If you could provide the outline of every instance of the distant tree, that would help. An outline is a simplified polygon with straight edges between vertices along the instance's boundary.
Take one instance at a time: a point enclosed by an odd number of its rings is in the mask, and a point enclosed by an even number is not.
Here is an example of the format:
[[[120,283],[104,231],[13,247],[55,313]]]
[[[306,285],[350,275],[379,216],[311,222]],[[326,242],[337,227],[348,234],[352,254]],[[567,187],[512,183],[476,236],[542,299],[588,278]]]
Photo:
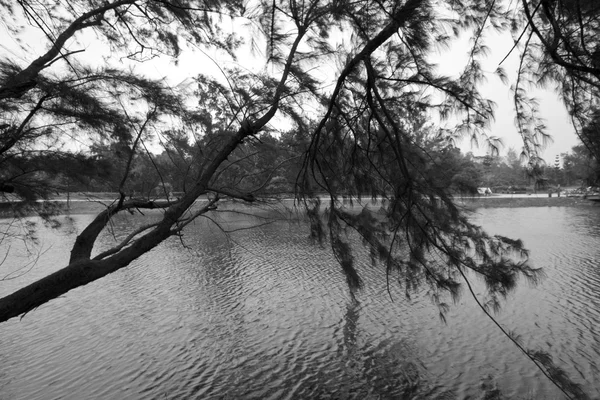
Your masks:
[[[598,185],[600,181],[600,168],[597,160],[593,158],[588,149],[583,145],[577,145],[572,148],[570,152],[562,154],[563,160],[563,171],[567,185],[578,184],[588,186]]]
[[[152,167],[157,170],[161,186],[168,183],[175,192],[185,192],[187,187],[193,184],[193,178],[197,173],[197,164],[196,160],[200,158],[199,148],[189,139],[184,131],[170,131],[166,132],[162,132],[162,136],[167,140],[162,146],[163,150],[160,154],[153,156],[150,152],[146,155],[151,159]]]
[[[482,182],[482,173],[475,164],[472,159],[462,154],[460,150],[447,141],[438,136],[425,141],[421,143],[421,147],[427,150],[430,162],[427,173],[434,179],[435,185],[457,195],[473,195],[478,193],[477,189]]]
[[[492,176],[493,186],[508,187],[522,187],[527,185],[527,180],[525,170],[521,163],[521,158],[514,148],[509,148],[506,156],[496,158],[490,169],[490,173]]]
[[[308,149],[310,141],[310,128],[296,129],[286,131],[281,133],[279,140],[280,152],[280,161],[284,163],[281,169],[274,178],[273,184],[277,186],[279,192],[283,191],[289,194],[296,194],[298,180],[300,176],[300,172],[302,168],[302,156]],[[310,126],[310,122],[306,125]]]

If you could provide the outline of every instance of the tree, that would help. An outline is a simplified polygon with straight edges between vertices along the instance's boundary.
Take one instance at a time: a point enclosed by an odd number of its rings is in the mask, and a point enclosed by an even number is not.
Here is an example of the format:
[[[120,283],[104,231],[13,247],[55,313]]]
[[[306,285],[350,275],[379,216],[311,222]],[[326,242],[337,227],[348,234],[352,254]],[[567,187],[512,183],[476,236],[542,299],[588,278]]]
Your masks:
[[[515,186],[520,187],[525,186],[526,183],[525,172],[523,167],[521,158],[517,152],[514,148],[509,148],[506,155],[504,164],[506,173],[506,179],[510,186]]]
[[[53,150],[59,151],[67,128],[81,139],[123,149],[119,160],[118,199],[99,214],[76,238],[68,266],[0,300],[0,322],[18,316],[71,290],[121,269],[171,236],[180,235],[190,222],[215,210],[223,196],[254,203],[278,171],[280,153],[270,151],[276,142],[269,138],[277,121],[293,126],[307,146],[293,187],[298,200],[305,206],[312,234],[317,240],[329,242],[353,292],[362,285],[346,235],[348,228],[358,232],[376,262],[408,289],[420,283],[428,285],[443,318],[448,297],[457,297],[461,285],[467,287],[487,315],[516,284],[519,276],[535,282],[541,273],[526,263],[527,253],[520,241],[488,234],[470,222],[453,201],[452,174],[444,168],[457,161],[456,151],[447,145],[432,149],[419,138],[423,119],[433,116],[456,124],[452,131],[434,129],[444,139],[460,136],[488,138],[485,129],[493,115],[493,105],[478,92],[478,85],[485,77],[479,61],[486,51],[483,34],[487,29],[507,27],[508,13],[498,2],[408,0],[404,1],[265,2],[169,0],[118,0],[110,2],[83,0],[77,3],[34,2],[0,3],[10,17],[23,15],[49,38],[49,50],[25,66],[4,59],[0,64],[0,108],[3,112],[2,153],[10,158],[19,147],[54,139]],[[149,79],[134,70],[121,70],[108,61],[99,69],[82,65],[73,43],[88,30],[99,36],[119,56],[142,61],[162,53],[176,58],[185,46],[228,54],[232,61],[243,49],[262,48],[262,68],[220,67],[222,77],[198,71],[193,87],[169,87],[165,81]],[[165,145],[162,161],[181,150],[174,165],[184,173],[182,196],[158,201],[132,196],[131,184],[138,167],[145,171],[151,166],[164,182],[159,160],[147,149],[153,139]],[[456,79],[439,74],[427,58],[436,46],[464,33],[472,35],[473,45],[464,70]],[[145,209],[162,209],[161,219],[130,228],[122,242],[99,254],[93,253],[98,236],[117,213]],[[488,286],[488,298],[479,300],[471,288],[469,273],[481,277]],[[347,200],[360,203],[364,199],[381,200],[381,210],[349,208]],[[243,31],[255,38],[247,42],[235,31]],[[192,140],[193,152],[180,138]],[[223,20],[237,27],[227,32]],[[334,62],[340,67],[334,71],[325,67]],[[55,25],[44,24],[50,20],[61,21]],[[40,129],[50,122],[51,130]]]
[[[482,178],[478,181],[480,186],[489,186],[494,187],[498,190],[508,190],[509,187],[520,188],[527,185],[526,175],[525,170],[521,164],[521,159],[514,148],[509,148],[506,156],[502,157],[498,156],[494,157],[488,155],[484,158],[483,163],[477,165]]]
[[[572,148],[571,152],[562,154],[563,160],[563,170],[567,184],[568,185],[578,183],[582,186],[589,186],[598,184],[599,174],[598,161],[595,160],[584,145],[577,145]]]
[[[598,38],[600,7],[597,2],[590,0],[541,0],[537,3],[521,0],[522,13],[520,18],[513,21],[513,31],[517,42],[523,41],[518,80],[515,89],[515,102],[520,131],[524,139],[526,152],[536,157],[536,149],[547,139],[543,124],[537,117],[536,102],[532,103],[520,84],[527,82],[537,85],[555,84],[571,116],[578,135],[583,142],[591,150],[598,147],[590,143],[595,139],[582,130],[594,119],[593,115],[597,112],[597,99],[600,93],[600,42]],[[598,159],[600,153],[594,150],[594,156]]]
[[[584,125],[580,132],[579,136],[581,140],[587,149],[590,154],[596,161],[600,161],[600,110],[595,109],[590,117]]]
[[[441,107],[444,115],[454,110],[470,117],[458,128],[480,130],[493,110],[475,89],[480,72],[474,56],[459,81],[435,75],[425,58],[433,39],[448,39],[430,3],[415,0],[403,4],[337,3],[332,5],[313,2],[303,9],[293,2],[278,6],[266,3],[249,13],[241,4],[216,2],[206,7],[196,7],[193,3],[141,2],[130,0],[103,4],[83,3],[89,10],[82,14],[68,8],[45,8],[46,18],[62,12],[72,16],[70,22],[47,35],[55,38],[49,51],[24,68],[4,60],[2,95],[4,109],[11,111],[14,121],[22,117],[23,123],[5,128],[15,140],[8,140],[11,145],[40,141],[40,137],[27,138],[26,132],[38,131],[37,120],[55,120],[68,114],[76,127],[95,128],[97,134],[123,148],[123,176],[119,183],[120,198],[81,233],[72,249],[71,265],[57,275],[68,275],[70,284],[58,284],[55,275],[8,298],[9,314],[15,315],[91,279],[86,270],[93,268],[95,278],[124,266],[165,239],[180,232],[194,218],[214,208],[221,194],[253,202],[255,185],[244,186],[234,171],[242,159],[247,161],[247,141],[252,141],[279,112],[303,130],[308,126],[298,112],[297,103],[301,99],[323,105],[324,114],[312,133],[298,193],[309,203],[318,189],[331,194],[331,215],[338,215],[337,196],[385,195],[398,207],[407,195],[413,199],[398,209],[411,214],[422,206],[464,225],[446,192],[419,168],[432,164],[427,151],[411,141],[411,119],[432,106],[425,101],[415,101],[422,87],[435,89],[447,96]],[[129,57],[140,58],[148,52],[178,53],[174,29],[199,46],[215,46],[232,51],[236,45],[235,35],[219,31],[214,13],[249,19],[263,29],[267,41],[267,63],[282,69],[277,77],[234,69],[227,71],[227,85],[203,74],[196,79],[199,108],[188,110],[179,95],[161,83],[113,69],[92,70],[69,61],[58,78],[42,74],[50,65],[75,57],[64,47],[67,39],[84,29],[95,29],[111,46],[124,45]],[[203,152],[195,162],[199,165],[191,187],[179,201],[126,200],[126,182],[133,174],[149,129],[157,129],[165,116],[178,117],[181,128],[202,129],[203,134],[196,140]],[[162,222],[136,228],[125,242],[102,255],[91,256],[96,237],[113,215],[126,209],[143,208],[166,208]],[[356,36],[338,55],[346,54],[333,94],[319,91],[317,79],[306,71],[311,63],[334,54],[327,37],[335,30]],[[458,12],[449,20],[468,29],[503,17],[497,8],[470,10],[465,6],[463,16]],[[43,23],[36,5],[24,2],[21,10],[34,22]],[[188,211],[199,196],[213,194],[203,207],[194,212]],[[133,102],[144,111],[134,114],[125,102]],[[389,174],[402,176],[400,188],[390,180]],[[421,238],[415,254],[432,244]],[[311,55],[299,51],[300,44],[313,46]],[[431,204],[418,204],[421,194],[426,194]],[[60,138],[60,132],[50,130],[44,136]],[[341,176],[331,162],[348,169]],[[344,269],[352,276],[352,265],[343,262]],[[158,29],[150,32],[142,26],[145,22]],[[378,164],[396,165],[384,172]],[[351,181],[337,179],[350,171]],[[331,241],[341,245],[341,238],[334,234]],[[173,18],[168,28],[160,18]],[[394,70],[397,63],[406,65],[403,71]],[[323,146],[332,147],[335,151],[323,153]],[[137,48],[127,47],[129,36]],[[117,99],[113,102],[104,100],[108,94]],[[397,112],[400,119],[392,118],[391,112]],[[443,199],[439,206],[432,196]],[[420,215],[411,222],[419,221],[427,215]],[[373,173],[377,179],[364,181]],[[146,10],[138,15],[133,8]],[[423,226],[410,226],[418,232]]]

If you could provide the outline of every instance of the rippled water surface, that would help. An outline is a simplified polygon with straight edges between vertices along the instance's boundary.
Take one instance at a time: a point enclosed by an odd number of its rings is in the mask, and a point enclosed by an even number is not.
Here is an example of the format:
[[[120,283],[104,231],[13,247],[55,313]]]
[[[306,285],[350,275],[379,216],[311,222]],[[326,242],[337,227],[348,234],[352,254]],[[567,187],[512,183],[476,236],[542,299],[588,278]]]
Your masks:
[[[408,300],[397,287],[387,294],[384,272],[371,266],[366,255],[360,260],[366,288],[352,301],[339,267],[327,249],[311,243],[306,230],[298,224],[276,223],[239,231],[226,238],[217,227],[199,222],[185,233],[182,246],[179,239],[171,239],[124,270],[69,293],[23,317],[0,325],[0,399],[288,399],[480,398],[483,380],[496,385],[506,397],[561,398],[559,393],[482,314],[466,291],[451,309],[444,325],[426,293],[417,293]],[[600,330],[600,207],[584,208],[528,208],[479,210],[472,218],[493,233],[522,238],[531,251],[532,263],[545,269],[547,278],[535,289],[524,283],[508,298],[497,318],[510,330],[520,333],[526,346],[545,350],[593,397],[600,398]],[[77,216],[58,231],[39,228],[42,261],[21,278],[0,282],[0,296],[66,264],[74,235],[92,216]],[[3,277],[10,267],[25,264],[26,258],[17,245],[0,268]],[[244,216],[229,216],[222,221],[227,228],[246,227],[254,222]],[[119,219],[115,227],[130,225],[130,216]],[[109,246],[114,239],[107,233],[102,246]],[[478,294],[483,294],[482,286],[475,284]]]

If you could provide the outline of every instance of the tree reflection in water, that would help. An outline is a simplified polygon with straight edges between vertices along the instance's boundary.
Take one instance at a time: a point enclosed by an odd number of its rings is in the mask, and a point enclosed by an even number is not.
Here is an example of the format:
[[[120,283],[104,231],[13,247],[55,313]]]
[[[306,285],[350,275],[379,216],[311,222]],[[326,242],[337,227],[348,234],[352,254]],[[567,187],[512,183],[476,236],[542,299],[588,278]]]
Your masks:
[[[402,338],[394,336],[375,345],[367,342],[361,345],[360,312],[365,308],[353,295],[346,307],[344,316],[342,353],[345,360],[345,375],[352,380],[348,388],[344,389],[344,394],[350,397],[359,393],[373,395],[377,398],[413,398],[418,392],[422,393],[424,381],[421,376],[424,367],[416,364],[412,359],[410,349]]]

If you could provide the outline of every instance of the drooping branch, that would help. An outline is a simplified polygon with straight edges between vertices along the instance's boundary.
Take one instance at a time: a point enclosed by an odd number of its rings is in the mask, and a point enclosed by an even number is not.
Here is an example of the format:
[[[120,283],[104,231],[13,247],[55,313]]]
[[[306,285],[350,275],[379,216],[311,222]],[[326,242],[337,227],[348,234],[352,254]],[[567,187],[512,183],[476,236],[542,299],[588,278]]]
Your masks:
[[[373,112],[377,115],[377,108],[381,109],[387,121],[393,128],[394,139],[387,128],[387,124],[379,118],[379,124],[389,137],[390,142],[396,141],[398,145],[393,147],[396,157],[396,159],[400,166],[400,168],[404,175],[405,179],[409,178],[410,174],[406,165],[406,159],[399,141],[399,137],[401,133],[397,123],[387,108],[383,99],[380,94],[376,84],[376,75],[370,60],[367,57],[364,61],[368,75],[367,85],[368,83],[367,93],[369,98],[371,91],[375,96],[379,107],[377,107],[371,102],[369,103]],[[408,179],[407,183],[410,182]]]

